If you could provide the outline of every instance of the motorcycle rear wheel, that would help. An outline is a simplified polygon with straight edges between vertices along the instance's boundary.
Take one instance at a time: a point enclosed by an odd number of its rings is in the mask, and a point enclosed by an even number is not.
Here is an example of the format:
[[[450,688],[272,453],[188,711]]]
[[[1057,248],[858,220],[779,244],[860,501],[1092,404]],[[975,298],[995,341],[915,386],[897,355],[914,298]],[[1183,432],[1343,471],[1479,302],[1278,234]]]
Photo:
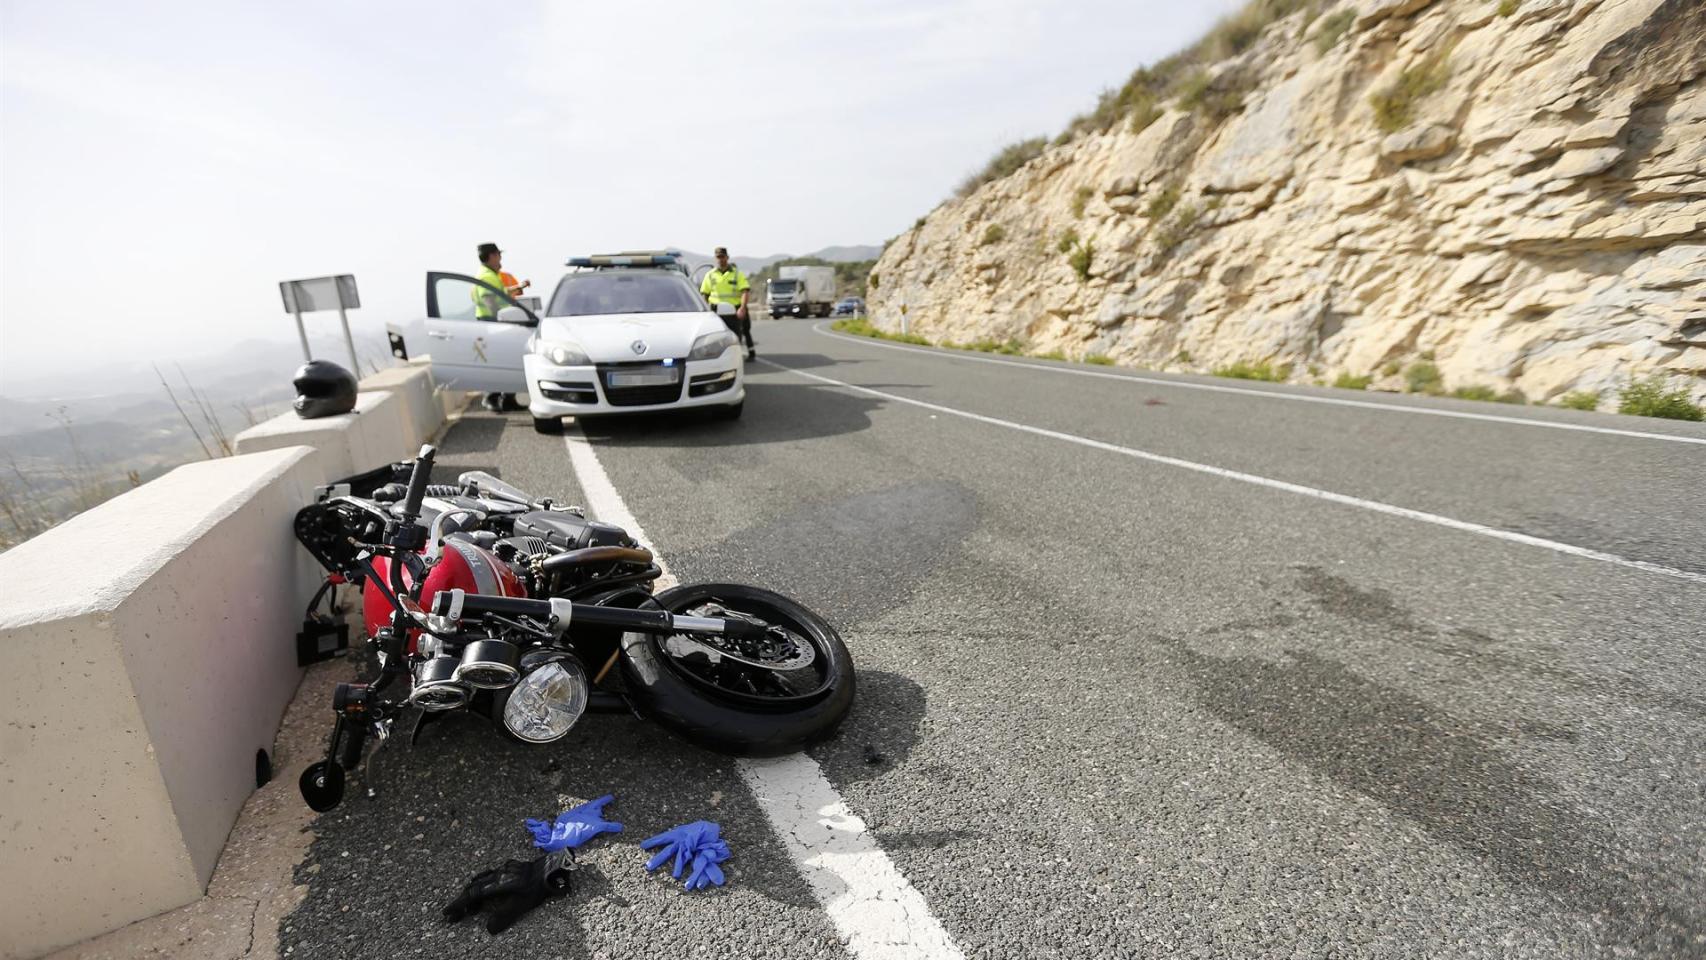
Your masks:
[[[809,666],[793,674],[810,672],[816,679],[776,675],[735,662],[713,667],[679,660],[666,649],[668,637],[631,631],[623,636],[620,659],[624,685],[635,711],[699,746],[736,756],[772,756],[794,752],[831,734],[850,709],[856,688],[851,656],[833,628],[821,617],[794,601],[772,591],[745,585],[711,583],[679,586],[656,595],[657,604],[673,613],[685,613],[706,603],[718,603],[729,611],[750,614],[787,630],[811,645],[815,657]]]

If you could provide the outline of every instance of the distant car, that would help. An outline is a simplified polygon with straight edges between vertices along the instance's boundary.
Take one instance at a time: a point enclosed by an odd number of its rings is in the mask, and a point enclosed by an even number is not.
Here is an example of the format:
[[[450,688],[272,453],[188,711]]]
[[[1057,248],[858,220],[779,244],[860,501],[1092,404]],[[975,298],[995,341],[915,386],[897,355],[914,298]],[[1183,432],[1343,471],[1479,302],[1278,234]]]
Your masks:
[[[833,310],[833,315],[840,316],[854,316],[863,315],[865,309],[863,299],[854,297],[846,297],[836,303]]]
[[[453,390],[525,394],[536,431],[559,434],[563,417],[646,412],[703,407],[728,420],[741,416],[744,400],[744,355],[733,333],[692,284],[674,252],[660,254],[593,256],[573,259],[545,306],[543,319],[509,297],[471,277],[444,273],[428,274],[428,314],[422,343],[431,354],[435,380]],[[474,317],[475,292],[500,304],[491,321]],[[393,353],[406,358],[409,348],[401,330],[390,329]]]

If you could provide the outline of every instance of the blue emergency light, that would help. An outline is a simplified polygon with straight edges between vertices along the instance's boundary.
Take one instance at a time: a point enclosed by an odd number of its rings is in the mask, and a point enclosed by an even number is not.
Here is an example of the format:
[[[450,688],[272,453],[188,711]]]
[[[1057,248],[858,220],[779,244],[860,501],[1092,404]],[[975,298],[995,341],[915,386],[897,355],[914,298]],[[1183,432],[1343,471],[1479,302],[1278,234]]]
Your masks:
[[[599,255],[569,258],[565,265],[572,267],[632,267],[677,266],[678,256],[665,254],[663,255]]]

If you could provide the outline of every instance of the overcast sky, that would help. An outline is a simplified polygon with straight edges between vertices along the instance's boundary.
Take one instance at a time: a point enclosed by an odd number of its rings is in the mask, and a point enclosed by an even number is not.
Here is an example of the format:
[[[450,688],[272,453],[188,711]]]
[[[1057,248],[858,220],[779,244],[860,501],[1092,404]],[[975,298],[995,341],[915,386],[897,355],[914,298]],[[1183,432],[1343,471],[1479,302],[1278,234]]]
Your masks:
[[[371,328],[421,312],[426,269],[475,270],[474,245],[492,239],[506,248],[508,269],[548,291],[566,255],[669,244],[758,255],[882,241],[907,227],[1006,142],[1054,132],[1136,68],[1189,43],[1236,0],[1086,0],[1048,5],[1024,0],[851,0],[847,2],[619,3],[80,2],[0,0],[0,393],[23,392],[37,376],[115,360],[188,357],[241,338],[295,339],[275,286],[280,279],[348,272],[357,276],[365,306],[351,318]]]

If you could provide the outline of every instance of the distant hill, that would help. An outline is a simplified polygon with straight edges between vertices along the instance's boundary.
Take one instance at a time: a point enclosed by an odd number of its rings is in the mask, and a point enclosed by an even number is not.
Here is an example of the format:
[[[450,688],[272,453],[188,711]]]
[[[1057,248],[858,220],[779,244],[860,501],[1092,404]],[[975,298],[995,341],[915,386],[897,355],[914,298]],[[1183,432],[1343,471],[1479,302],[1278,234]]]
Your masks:
[[[883,247],[879,245],[851,245],[849,246],[831,246],[803,256],[834,262],[857,262],[874,260],[882,253]]]
[[[817,251],[801,255],[779,254],[761,257],[745,255],[737,252],[731,258],[740,269],[750,275],[757,273],[774,264],[784,261],[794,262],[809,261],[836,263],[862,262],[876,259],[884,249],[878,245],[841,245],[827,247]],[[712,263],[714,259],[708,254],[703,254],[679,248],[672,249],[682,249],[683,258],[691,271],[696,271],[700,266]]]

